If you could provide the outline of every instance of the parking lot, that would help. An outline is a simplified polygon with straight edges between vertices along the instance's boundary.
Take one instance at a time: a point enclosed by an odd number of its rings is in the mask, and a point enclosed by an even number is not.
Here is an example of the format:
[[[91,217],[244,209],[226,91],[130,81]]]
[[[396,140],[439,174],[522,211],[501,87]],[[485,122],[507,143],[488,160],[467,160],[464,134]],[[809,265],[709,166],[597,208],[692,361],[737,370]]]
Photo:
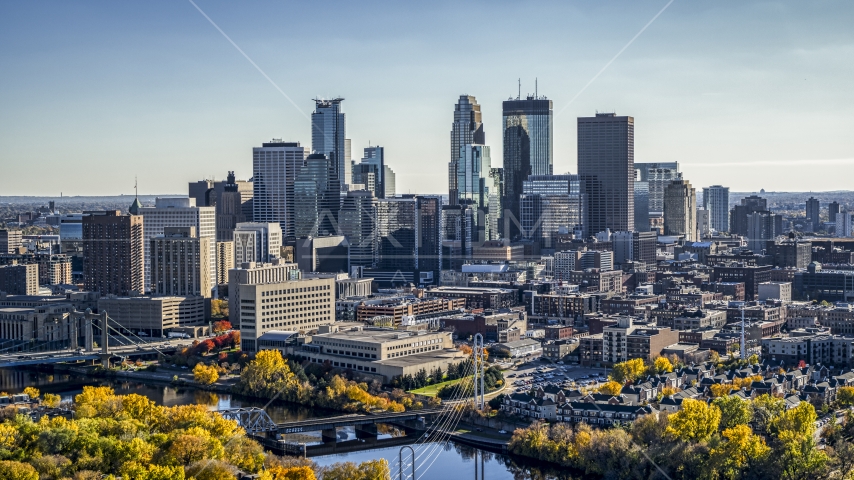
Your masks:
[[[602,383],[607,381],[607,369],[555,363],[549,361],[533,360],[505,371],[504,375],[513,390],[506,393],[517,392],[526,392],[536,386],[543,386],[551,384],[567,389],[584,387],[589,388],[597,388]]]

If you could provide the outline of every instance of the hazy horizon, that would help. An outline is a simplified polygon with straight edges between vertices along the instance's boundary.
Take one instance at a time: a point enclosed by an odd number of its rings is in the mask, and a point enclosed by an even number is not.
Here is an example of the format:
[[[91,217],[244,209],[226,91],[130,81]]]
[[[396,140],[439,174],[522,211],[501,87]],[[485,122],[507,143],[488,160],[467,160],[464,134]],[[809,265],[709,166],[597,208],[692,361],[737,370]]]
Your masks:
[[[309,114],[316,96],[342,95],[355,160],[369,144],[386,146],[387,162],[397,174],[398,193],[446,193],[450,130],[454,105],[461,93],[475,95],[481,106],[493,167],[502,165],[501,101],[517,94],[520,77],[522,96],[537,90],[554,101],[554,172],[576,172],[576,117],[606,110],[635,117],[636,162],[679,161],[685,176],[697,188],[719,183],[737,191],[830,191],[844,189],[854,173],[853,92],[850,86],[854,65],[854,31],[849,24],[854,4],[835,0],[812,5],[795,2],[718,2],[711,4],[677,1],[642,2],[432,3],[228,3],[200,0],[195,3],[276,84],[276,88],[189,2],[152,3],[72,2],[6,3],[0,5],[0,58],[8,73],[0,78],[0,154],[2,195],[99,195],[132,192],[135,176],[141,193],[185,190],[187,182],[213,177],[222,179],[230,169],[243,179],[251,177],[251,148],[276,137],[310,146]]]

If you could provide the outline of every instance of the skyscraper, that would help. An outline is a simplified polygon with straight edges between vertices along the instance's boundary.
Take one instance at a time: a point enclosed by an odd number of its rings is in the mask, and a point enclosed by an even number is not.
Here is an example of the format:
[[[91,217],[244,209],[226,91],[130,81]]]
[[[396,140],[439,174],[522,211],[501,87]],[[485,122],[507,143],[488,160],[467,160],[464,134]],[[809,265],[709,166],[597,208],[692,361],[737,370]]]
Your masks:
[[[820,203],[818,199],[811,197],[806,201],[806,217],[807,221],[811,224],[813,231],[817,231],[819,227],[820,223]]]
[[[210,273],[211,265],[210,256],[212,249],[210,248],[211,238],[199,238],[194,227],[164,227],[163,235],[154,237],[150,239],[152,292],[157,295],[210,297],[213,286]]]
[[[339,185],[352,184],[350,159],[346,152],[345,131],[345,115],[341,110],[342,97],[329,100],[315,99],[316,108],[311,117],[312,125],[312,153],[323,154],[331,161],[335,178]]]
[[[828,212],[829,222],[836,222],[836,217],[840,210],[840,205],[838,201],[833,201],[828,204]]]
[[[253,210],[252,221],[265,223],[276,222],[280,224],[284,237],[291,237],[295,236],[294,227],[294,183],[305,162],[306,154],[305,148],[300,146],[299,142],[284,142],[280,139],[274,139],[270,142],[263,143],[261,147],[253,147]]]
[[[458,197],[455,202],[449,202],[453,205],[464,205],[472,208],[476,215],[474,237],[470,240],[478,245],[488,240],[499,238],[496,232],[490,231],[489,202],[493,195],[494,179],[490,178],[491,166],[490,147],[482,145],[467,144],[460,147],[460,157],[456,163],[457,173],[457,187]]]
[[[703,189],[703,208],[709,212],[710,227],[717,232],[729,232],[730,228],[729,223],[729,188],[718,185],[714,185]]]
[[[591,236],[607,229],[614,231],[630,231],[634,229],[634,118],[629,116],[618,117],[613,113],[597,113],[595,117],[581,117],[577,118],[578,140],[578,174],[588,201],[587,218],[587,230]]]
[[[540,242],[541,248],[550,249],[555,248],[552,239],[556,233],[573,233],[578,232],[583,238],[586,234],[584,227],[584,211],[585,205],[584,196],[581,192],[580,183],[577,175],[566,174],[564,175],[531,175],[523,184],[523,192],[520,203],[520,219],[522,227],[521,236],[525,239],[530,239]]]
[[[209,253],[207,257],[209,264],[207,271],[210,277],[208,284],[212,286],[216,284],[216,218],[215,207],[196,207],[194,199],[187,197],[160,197],[155,200],[155,207],[142,207],[138,210],[144,221],[143,231],[145,256],[145,288],[147,293],[152,288],[151,265],[151,239],[158,236],[163,236],[165,227],[194,227],[198,237],[209,239],[208,245]]]
[[[359,184],[364,185],[364,189],[371,191],[375,197],[382,198],[393,197],[395,193],[395,174],[385,162],[384,147],[378,146],[364,148],[364,156],[359,164],[353,166],[353,184]]]
[[[340,184],[335,177],[335,163],[322,154],[313,153],[306,159],[305,164],[294,184],[294,236],[299,237],[332,235],[337,233],[340,204]]]
[[[252,182],[244,182],[235,180],[234,172],[229,170],[226,181],[216,199],[216,217],[217,241],[231,241],[233,237],[233,232],[237,224],[252,221]],[[219,186],[215,184],[214,191]],[[247,215],[247,205],[249,211]]]
[[[697,241],[696,196],[696,191],[687,180],[674,180],[665,188],[664,203],[664,235],[679,235],[684,236],[685,241]]]
[[[503,217],[513,216],[504,220],[505,237],[513,239],[519,235],[520,199],[523,189],[523,182],[531,175],[553,175],[553,122],[552,101],[542,97],[529,96],[524,99],[511,99],[503,102],[503,152],[504,184]]]
[[[144,290],[144,260],[143,217],[136,215],[121,215],[119,210],[98,212],[84,215],[82,221],[83,249],[83,281],[85,290],[98,292],[102,295],[110,294],[124,296],[134,293],[141,294]]]
[[[385,270],[400,270],[406,272],[414,272],[418,267],[418,243],[416,235],[417,225],[417,206],[415,198],[395,198],[377,200],[377,218],[376,223],[378,247],[378,257],[377,268]]]
[[[461,95],[455,107],[454,120],[452,125],[449,172],[449,200],[453,206],[458,198],[457,175],[457,164],[460,153],[460,147],[467,144],[485,144],[485,139],[480,108],[474,96]]]
[[[437,196],[415,196],[418,215],[417,226],[417,245],[419,280],[419,284],[424,285],[437,283],[440,277],[442,256],[441,240],[442,232],[442,199]]]
[[[748,235],[748,229],[747,218],[749,214],[756,212],[768,212],[767,205],[767,200],[761,197],[754,195],[742,199],[739,205],[734,206],[730,213],[730,232],[739,235]]]
[[[768,211],[757,211],[747,214],[747,247],[755,253],[762,253],[766,248],[767,242],[774,239],[778,235],[782,234],[781,223],[781,217]]]
[[[376,233],[376,198],[367,190],[349,191],[343,201],[339,215],[340,225],[340,233],[346,237],[350,245],[350,265],[372,268],[376,263],[378,250]]]
[[[649,213],[657,215],[661,215],[664,210],[664,192],[667,186],[673,181],[682,179],[682,175],[678,168],[678,162],[658,162],[654,163],[635,163],[635,169],[638,173],[637,181],[648,183],[649,195]]]

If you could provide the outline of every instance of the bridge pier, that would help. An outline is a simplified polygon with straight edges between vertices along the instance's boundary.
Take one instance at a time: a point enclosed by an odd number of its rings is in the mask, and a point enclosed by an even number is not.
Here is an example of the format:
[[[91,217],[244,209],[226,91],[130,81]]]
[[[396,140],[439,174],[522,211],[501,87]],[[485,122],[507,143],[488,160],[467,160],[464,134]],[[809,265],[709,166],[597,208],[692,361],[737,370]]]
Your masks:
[[[335,428],[325,429],[321,431],[322,440],[324,444],[329,443],[333,443],[337,442],[337,432]]]
[[[377,426],[375,422],[370,424],[360,424],[354,426],[356,438],[359,439],[372,440],[376,440],[378,433]]]
[[[112,354],[108,354],[101,353],[99,356],[101,360],[101,364],[103,368],[110,368],[111,366],[110,358],[112,357]]]

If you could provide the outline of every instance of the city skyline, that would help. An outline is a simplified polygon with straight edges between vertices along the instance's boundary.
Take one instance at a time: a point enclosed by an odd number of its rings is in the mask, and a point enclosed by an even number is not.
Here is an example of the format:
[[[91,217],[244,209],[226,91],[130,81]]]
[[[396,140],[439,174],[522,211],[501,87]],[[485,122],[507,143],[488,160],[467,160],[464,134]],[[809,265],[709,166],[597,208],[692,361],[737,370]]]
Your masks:
[[[476,96],[482,108],[486,144],[495,158],[502,158],[500,101],[538,91],[554,101],[554,173],[575,172],[575,118],[607,110],[635,117],[638,129],[637,162],[678,162],[693,185],[727,184],[733,191],[845,189],[844,174],[854,172],[854,144],[845,134],[852,122],[845,113],[854,101],[844,79],[850,74],[852,33],[842,23],[848,4],[832,3],[821,9],[781,3],[740,5],[732,3],[706,7],[676,1],[634,40],[630,40],[666,4],[615,4],[591,7],[551,5],[554,19],[543,19],[553,31],[515,47],[497,29],[486,31],[485,67],[464,76],[447,74],[461,69],[460,60],[448,58],[449,44],[432,38],[422,25],[406,31],[394,21],[423,13],[426,26],[450,28],[460,21],[444,15],[452,7],[440,4],[428,12],[369,5],[356,17],[373,15],[389,22],[388,31],[354,34],[346,31],[312,43],[299,39],[303,27],[262,37],[252,31],[277,16],[272,12],[199,3],[200,7],[297,105],[295,109],[192,5],[92,7],[88,10],[60,4],[4,6],[0,58],[18,74],[0,80],[0,99],[7,108],[0,125],[0,155],[9,173],[0,182],[4,194],[69,195],[130,193],[135,174],[143,193],[181,192],[183,183],[233,169],[242,180],[250,177],[249,149],[273,137],[310,144],[311,97],[347,97],[348,130],[354,152],[374,143],[385,146],[388,164],[399,170],[398,193],[440,193],[446,191],[447,113],[461,93]],[[291,62],[314,66],[323,52],[341,52],[344,76],[294,76]],[[421,62],[402,73],[395,62],[363,60],[379,45],[394,59],[405,49]],[[484,17],[500,27],[514,17],[520,7],[504,6],[492,10],[476,5]],[[48,170],[79,161],[85,168],[36,179],[26,173],[36,164]],[[529,52],[507,67],[496,56],[516,47]],[[90,47],[106,58],[123,49],[125,54],[102,64],[81,53]],[[607,25],[613,32],[597,43],[579,41]],[[351,6],[331,7],[331,18],[353,14]],[[43,38],[30,37],[36,24],[56,32]],[[806,34],[794,35],[773,25],[795,25]],[[735,18],[723,39],[714,29]],[[399,122],[400,103],[406,102],[409,121]],[[311,6],[295,6],[293,14],[312,13]],[[46,64],[64,74],[42,75]],[[287,45],[287,59],[272,52]],[[746,173],[729,179],[735,165]],[[174,170],[167,178],[157,175],[164,167]],[[393,46],[388,37],[396,35],[404,40]],[[111,26],[92,30],[90,21]],[[750,26],[762,26],[762,39]],[[745,43],[752,49],[731,53]],[[786,166],[803,171],[792,176]]]

